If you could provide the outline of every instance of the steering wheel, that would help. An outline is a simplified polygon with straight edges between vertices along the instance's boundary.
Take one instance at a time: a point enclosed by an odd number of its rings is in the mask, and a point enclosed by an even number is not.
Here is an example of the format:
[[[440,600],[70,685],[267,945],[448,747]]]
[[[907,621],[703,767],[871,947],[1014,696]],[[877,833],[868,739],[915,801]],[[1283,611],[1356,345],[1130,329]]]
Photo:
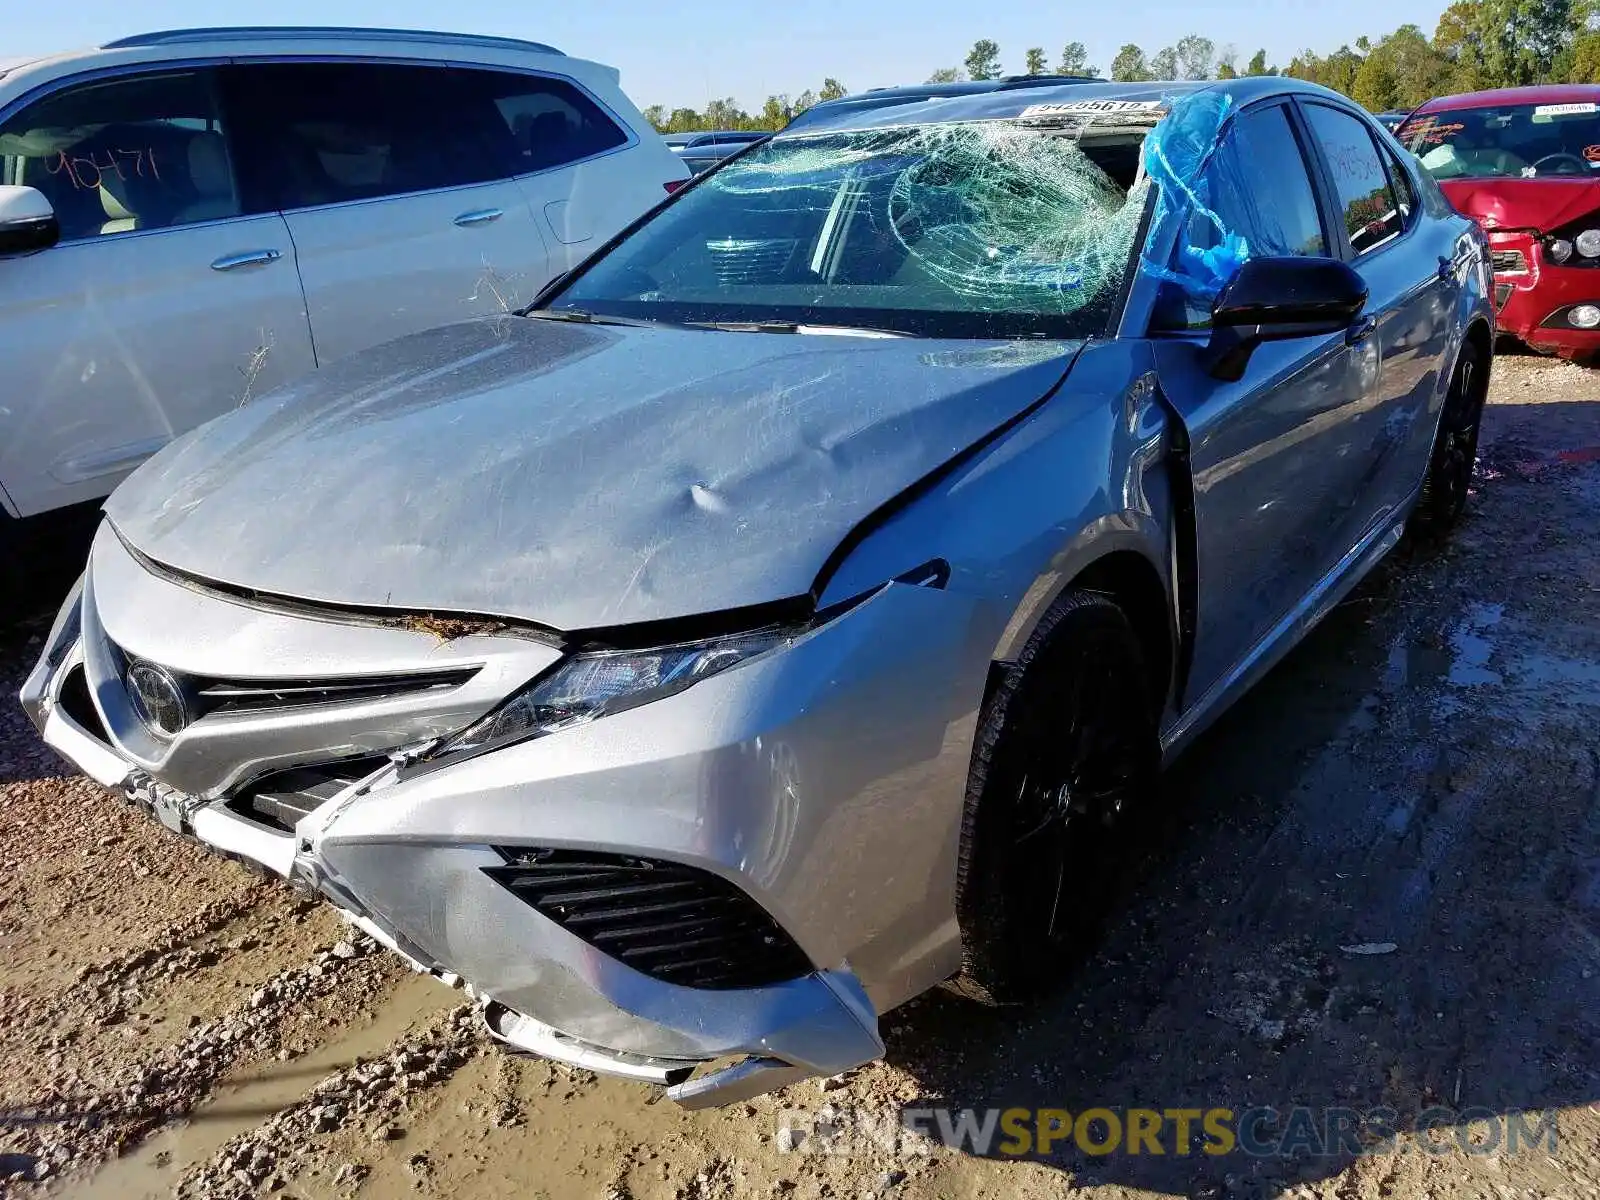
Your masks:
[[[1557,169],[1549,173],[1559,175],[1587,175],[1591,168],[1585,160],[1574,154],[1566,152],[1558,152],[1543,157],[1532,164],[1532,169],[1536,174],[1541,172],[1544,164],[1556,162],[1573,169]]]

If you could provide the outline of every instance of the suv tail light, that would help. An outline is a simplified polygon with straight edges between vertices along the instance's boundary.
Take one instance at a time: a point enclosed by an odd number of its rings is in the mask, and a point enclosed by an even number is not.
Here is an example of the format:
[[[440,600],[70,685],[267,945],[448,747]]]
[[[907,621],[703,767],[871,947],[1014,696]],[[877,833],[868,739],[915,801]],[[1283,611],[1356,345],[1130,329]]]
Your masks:
[[[665,182],[664,187],[666,192],[670,194],[674,193],[690,181],[683,179],[678,179]]]

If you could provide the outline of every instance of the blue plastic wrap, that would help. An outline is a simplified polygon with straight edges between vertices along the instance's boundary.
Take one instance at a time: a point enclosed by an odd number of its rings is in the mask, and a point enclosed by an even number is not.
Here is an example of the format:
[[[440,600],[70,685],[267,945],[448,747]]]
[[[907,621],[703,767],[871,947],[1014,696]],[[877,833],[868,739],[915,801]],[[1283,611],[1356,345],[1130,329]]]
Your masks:
[[[1237,230],[1228,228],[1207,199],[1221,184],[1209,170],[1224,139],[1229,133],[1236,110],[1231,94],[1204,91],[1174,100],[1167,115],[1152,131],[1143,144],[1144,171],[1159,189],[1155,231],[1176,224],[1181,241],[1170,265],[1156,262],[1145,255],[1141,258],[1143,272],[1173,284],[1194,298],[1209,299],[1217,295],[1253,252],[1248,240]],[[1214,242],[1204,246],[1195,230],[1209,225]]]

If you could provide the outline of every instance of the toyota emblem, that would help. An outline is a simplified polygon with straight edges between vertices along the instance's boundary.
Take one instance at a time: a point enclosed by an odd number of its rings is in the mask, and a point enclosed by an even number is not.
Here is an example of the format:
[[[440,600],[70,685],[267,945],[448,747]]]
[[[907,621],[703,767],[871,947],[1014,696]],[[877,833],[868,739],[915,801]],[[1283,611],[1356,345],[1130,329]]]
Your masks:
[[[182,732],[193,718],[183,686],[172,673],[161,666],[140,662],[130,666],[126,676],[127,691],[139,718],[156,733],[170,737]]]

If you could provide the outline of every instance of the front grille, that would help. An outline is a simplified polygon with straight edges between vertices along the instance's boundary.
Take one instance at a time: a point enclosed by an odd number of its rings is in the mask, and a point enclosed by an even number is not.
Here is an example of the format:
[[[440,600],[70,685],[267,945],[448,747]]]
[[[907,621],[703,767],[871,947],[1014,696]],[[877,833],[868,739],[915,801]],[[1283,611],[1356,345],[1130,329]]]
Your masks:
[[[471,679],[478,668],[401,675],[342,678],[250,680],[195,679],[196,694],[204,711],[231,711],[251,709],[278,708],[382,698],[457,687]]]
[[[1524,253],[1520,250],[1496,250],[1492,252],[1491,260],[1494,273],[1499,274],[1525,274],[1527,270],[1527,263]]]
[[[480,668],[473,666],[421,672],[352,676],[265,678],[223,678],[171,672],[187,698],[189,710],[195,719],[215,713],[274,710],[411,696],[428,691],[447,691],[468,682]],[[113,645],[123,680],[140,659]]]
[[[536,910],[582,940],[654,979],[682,986],[722,990],[764,986],[810,974],[812,965],[797,945],[758,904],[735,885],[706,871],[663,861],[590,852],[546,849],[496,848],[508,865],[485,868],[486,873]]]

